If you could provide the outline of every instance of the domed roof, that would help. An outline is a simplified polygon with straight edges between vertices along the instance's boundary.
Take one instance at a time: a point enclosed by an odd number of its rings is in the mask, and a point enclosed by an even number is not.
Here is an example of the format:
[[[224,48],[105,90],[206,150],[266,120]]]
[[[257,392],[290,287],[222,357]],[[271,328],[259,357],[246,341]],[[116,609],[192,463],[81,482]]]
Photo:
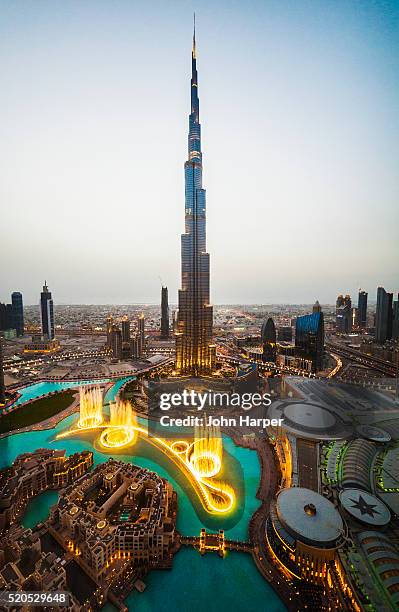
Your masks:
[[[281,491],[277,498],[276,508],[278,518],[282,525],[294,538],[311,545],[326,548],[335,546],[342,536],[344,527],[343,520],[334,505],[327,499],[315,491],[300,487],[293,487]]]

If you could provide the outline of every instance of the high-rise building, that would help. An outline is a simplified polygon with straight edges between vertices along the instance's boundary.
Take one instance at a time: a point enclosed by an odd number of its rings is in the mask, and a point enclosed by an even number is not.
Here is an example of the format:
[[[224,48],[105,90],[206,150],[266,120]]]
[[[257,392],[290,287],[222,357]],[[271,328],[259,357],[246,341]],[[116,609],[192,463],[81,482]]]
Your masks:
[[[107,348],[110,349],[111,349],[111,336],[113,325],[113,319],[112,315],[109,315],[106,320],[106,330],[107,344]]]
[[[169,337],[169,316],[168,293],[168,288],[163,286],[162,285],[161,294],[161,338],[165,339]]]
[[[6,306],[6,325],[5,329],[10,330],[8,329],[13,329],[14,320],[13,313],[13,307],[12,303],[8,303],[4,306]]]
[[[313,306],[312,312],[315,313],[321,312],[322,310],[321,306],[318,300],[317,299]]]
[[[367,309],[368,293],[363,290],[359,290],[358,299],[358,326],[361,328],[365,328],[367,325]]]
[[[312,361],[312,371],[315,372],[323,368],[324,344],[324,321],[323,312],[306,315],[297,317],[296,322],[295,347],[296,355]]]
[[[40,301],[41,320],[42,330],[42,334],[44,338],[49,340],[53,340],[55,336],[54,313],[54,309],[52,296],[45,281],[41,294]]]
[[[24,322],[23,299],[21,292],[13,292],[11,296],[12,304],[13,327],[16,331],[17,336],[24,336]]]
[[[279,341],[290,342],[292,341],[293,334],[293,330],[291,326],[279,326],[277,330],[277,334],[278,338]],[[294,323],[295,325],[295,320]]]
[[[121,326],[122,338],[122,342],[125,342],[130,343],[130,322],[128,317],[127,316],[122,319]]]
[[[5,303],[0,303],[0,331],[3,331],[7,329],[7,308]]]
[[[349,333],[352,328],[352,319],[353,315],[352,310],[352,304],[351,297],[347,294],[344,298],[341,293],[337,298],[336,305],[336,330],[341,333]]]
[[[176,335],[176,368],[179,373],[195,375],[211,371],[214,366],[216,351],[212,344],[213,310],[210,304],[210,259],[206,249],[206,195],[202,185],[201,126],[199,120],[199,107],[195,28],[194,28],[192,55],[191,98],[191,111],[189,116],[188,159],[185,163],[185,232],[181,237],[181,286],[178,297],[178,319]]]
[[[275,362],[276,358],[276,330],[274,322],[272,318],[268,318],[263,324],[261,330],[261,342],[263,347],[262,360],[264,362]]]
[[[397,340],[398,338],[399,340],[399,294],[398,292],[397,298],[398,299],[393,302],[393,312],[392,333],[392,338]]]
[[[393,311],[392,307],[393,303],[393,293],[387,293],[383,287],[378,287],[377,292],[376,321],[375,337],[377,342],[381,344],[392,338],[392,333]]]
[[[145,348],[145,318],[143,313],[141,313],[138,318],[137,320],[138,334],[140,341],[141,350],[141,354],[144,352]]]
[[[136,333],[132,336],[130,345],[131,347],[131,357],[134,359],[140,359],[142,356],[143,352],[141,340],[140,335]]]
[[[122,359],[122,334],[120,329],[117,325],[113,325],[111,332],[111,346],[112,354],[113,358],[118,359]]]
[[[5,398],[5,384],[4,379],[3,358],[3,338],[1,334],[0,335],[0,406],[5,404],[6,399]]]

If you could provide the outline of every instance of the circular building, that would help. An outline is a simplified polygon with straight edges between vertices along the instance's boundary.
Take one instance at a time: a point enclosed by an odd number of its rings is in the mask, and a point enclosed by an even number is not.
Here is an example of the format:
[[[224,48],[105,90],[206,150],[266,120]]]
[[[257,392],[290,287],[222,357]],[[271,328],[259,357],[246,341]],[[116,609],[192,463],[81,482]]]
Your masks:
[[[284,571],[295,577],[300,578],[306,577],[306,581],[317,582],[323,582],[327,579],[330,563],[334,560],[337,547],[341,544],[344,534],[344,523],[339,513],[333,504],[317,492],[301,487],[294,487],[282,490],[272,504],[269,517],[266,526],[266,538],[273,556],[278,560]]]
[[[363,523],[377,527],[386,525],[390,522],[391,516],[390,511],[382,501],[375,496],[363,490],[355,489],[346,489],[340,493],[340,502],[343,508],[352,516]]]
[[[283,419],[283,423],[282,428],[297,437],[316,440],[343,439],[348,437],[352,433],[339,416],[331,410],[321,405],[312,402],[290,401],[285,401],[281,402],[273,402],[269,409],[268,416],[271,418]]]

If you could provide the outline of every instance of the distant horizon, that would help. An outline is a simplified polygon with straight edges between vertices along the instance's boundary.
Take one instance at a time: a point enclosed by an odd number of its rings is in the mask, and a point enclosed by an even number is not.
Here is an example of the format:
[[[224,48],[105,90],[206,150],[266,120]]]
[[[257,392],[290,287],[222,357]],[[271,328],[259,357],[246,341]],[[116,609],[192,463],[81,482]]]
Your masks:
[[[272,307],[277,306],[313,306],[315,302],[271,302],[265,303],[251,302],[241,302],[229,303],[225,302],[215,303],[213,301],[212,305],[217,307],[230,306],[259,306],[263,307],[268,306]],[[120,307],[129,306],[160,306],[160,302],[143,302],[121,303],[67,303],[69,302],[58,303],[54,302],[54,307],[69,306],[82,306],[115,307],[122,306]],[[319,302],[321,306],[330,306],[335,307],[335,299],[334,302]],[[24,304],[24,308],[39,307],[39,303],[32,303],[28,304]],[[372,299],[368,299],[368,304],[376,305],[376,300]],[[169,302],[169,307],[177,307],[177,303]],[[352,297],[353,306],[357,306],[355,302]]]

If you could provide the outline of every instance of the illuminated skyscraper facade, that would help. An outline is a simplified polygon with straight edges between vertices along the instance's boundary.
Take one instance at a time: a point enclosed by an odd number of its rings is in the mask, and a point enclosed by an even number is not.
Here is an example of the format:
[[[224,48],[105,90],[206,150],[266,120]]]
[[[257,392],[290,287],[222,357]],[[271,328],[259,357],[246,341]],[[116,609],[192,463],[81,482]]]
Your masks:
[[[195,29],[194,30],[192,57],[191,100],[191,112],[189,116],[188,159],[185,163],[185,231],[181,238],[181,289],[178,296],[178,314],[176,336],[176,370],[182,374],[198,375],[211,371],[215,361],[215,348],[212,344],[213,310],[210,304],[210,259],[206,249],[206,195],[202,185],[201,128],[199,118],[198,75],[197,76]]]

